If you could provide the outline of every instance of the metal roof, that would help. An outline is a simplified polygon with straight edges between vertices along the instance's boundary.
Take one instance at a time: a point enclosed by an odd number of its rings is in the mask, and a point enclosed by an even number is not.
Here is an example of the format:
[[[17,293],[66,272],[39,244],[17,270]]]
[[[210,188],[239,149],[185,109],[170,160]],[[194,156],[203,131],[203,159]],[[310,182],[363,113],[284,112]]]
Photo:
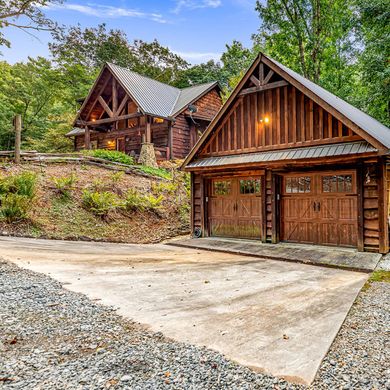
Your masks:
[[[74,128],[66,134],[64,135],[67,137],[71,137],[75,136],[82,135],[85,133],[85,129],[79,128]]]
[[[182,111],[187,105],[194,101],[197,97],[202,95],[203,93],[217,85],[217,82],[212,82],[204,84],[189,87],[181,90],[177,100],[171,112],[171,117],[178,113]]]
[[[189,104],[206,92],[212,87],[217,85],[217,82],[209,83],[181,89],[165,84],[127,69],[111,63],[107,63],[108,67],[127,91],[129,95],[133,98],[143,112],[147,114],[168,118],[176,115]]]
[[[367,133],[386,147],[390,149],[390,129],[372,117],[316,84],[281,64],[275,60],[265,56],[267,58],[305,87],[312,91],[316,95],[354,123]]]
[[[297,148],[274,151],[222,156],[204,158],[193,161],[187,165],[188,168],[211,167],[223,166],[237,164],[262,163],[279,161],[292,160],[326,157],[330,157],[346,155],[351,155],[372,152],[376,152],[378,150],[365,141],[359,141],[357,142],[341,143],[335,144]]]

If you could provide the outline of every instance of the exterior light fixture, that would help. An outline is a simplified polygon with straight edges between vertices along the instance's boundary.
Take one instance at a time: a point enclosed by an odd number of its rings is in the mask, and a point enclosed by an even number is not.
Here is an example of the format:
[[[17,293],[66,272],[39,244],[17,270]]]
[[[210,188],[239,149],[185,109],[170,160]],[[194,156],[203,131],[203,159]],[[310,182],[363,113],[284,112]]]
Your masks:
[[[267,116],[266,116],[260,119],[261,124],[262,123],[268,124],[270,122],[270,118]]]

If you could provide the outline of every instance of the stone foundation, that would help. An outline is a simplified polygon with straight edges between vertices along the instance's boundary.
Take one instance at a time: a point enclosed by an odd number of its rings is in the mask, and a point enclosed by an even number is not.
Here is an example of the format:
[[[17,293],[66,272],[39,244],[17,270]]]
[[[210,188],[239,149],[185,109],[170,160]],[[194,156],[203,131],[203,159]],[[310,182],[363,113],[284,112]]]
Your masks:
[[[150,143],[143,143],[141,149],[139,158],[138,162],[143,165],[151,167],[158,167],[154,148],[154,144]]]

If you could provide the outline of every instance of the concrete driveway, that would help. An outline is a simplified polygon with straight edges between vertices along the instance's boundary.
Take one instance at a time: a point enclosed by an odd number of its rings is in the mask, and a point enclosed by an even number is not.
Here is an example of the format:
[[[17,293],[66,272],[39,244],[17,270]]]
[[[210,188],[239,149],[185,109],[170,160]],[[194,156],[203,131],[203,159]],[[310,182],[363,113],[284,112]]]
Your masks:
[[[211,348],[244,365],[296,382],[309,383],[313,380],[322,359],[328,350],[357,294],[367,278],[366,274],[348,271],[205,251],[162,245],[127,245],[55,241],[9,238],[2,237],[0,241],[0,257],[10,260],[23,267],[50,275],[64,284],[69,289],[118,308],[119,313],[177,340]]]

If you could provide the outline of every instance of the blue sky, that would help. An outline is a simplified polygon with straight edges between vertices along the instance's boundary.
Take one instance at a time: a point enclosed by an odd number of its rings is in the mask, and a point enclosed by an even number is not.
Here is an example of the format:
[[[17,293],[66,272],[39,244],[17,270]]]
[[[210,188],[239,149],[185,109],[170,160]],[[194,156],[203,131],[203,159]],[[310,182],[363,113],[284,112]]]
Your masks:
[[[239,40],[249,47],[250,43],[250,36],[258,29],[259,19],[254,9],[256,0],[169,0],[165,1],[149,0],[93,0],[89,1],[73,0],[66,0],[61,6],[57,6],[46,9],[47,16],[67,26],[79,23],[82,27],[93,26],[105,22],[109,28],[116,28],[124,30],[127,34],[130,40],[137,38],[149,41],[157,38],[161,44],[167,46],[191,63],[198,63],[213,58],[218,59],[220,54],[224,51],[225,44],[235,39]],[[38,39],[9,27],[5,32],[6,37],[10,40],[12,45],[11,49],[1,48],[3,59],[11,63],[24,60],[29,56],[48,56],[47,44],[50,39],[50,35],[44,32],[34,33]]]

